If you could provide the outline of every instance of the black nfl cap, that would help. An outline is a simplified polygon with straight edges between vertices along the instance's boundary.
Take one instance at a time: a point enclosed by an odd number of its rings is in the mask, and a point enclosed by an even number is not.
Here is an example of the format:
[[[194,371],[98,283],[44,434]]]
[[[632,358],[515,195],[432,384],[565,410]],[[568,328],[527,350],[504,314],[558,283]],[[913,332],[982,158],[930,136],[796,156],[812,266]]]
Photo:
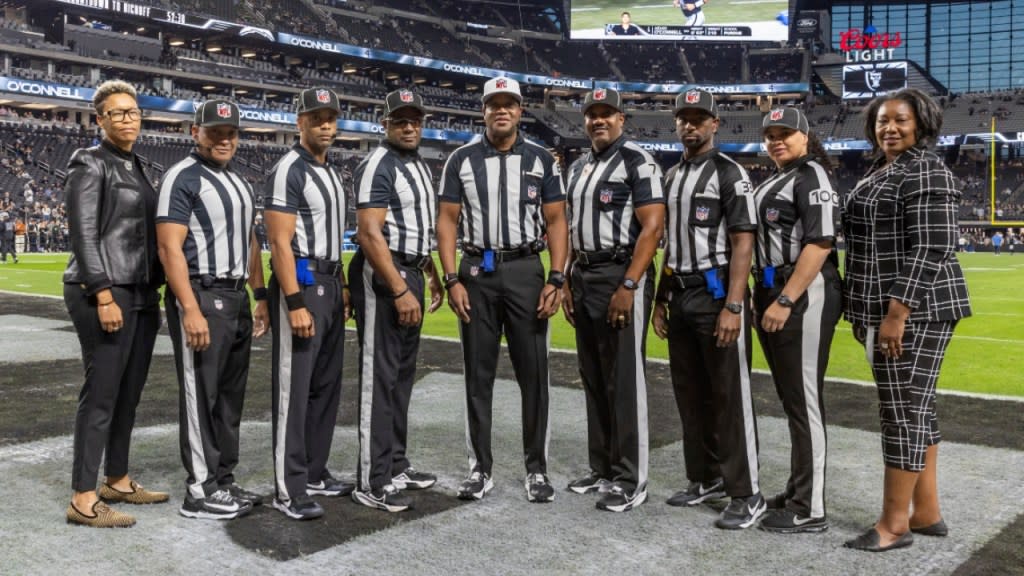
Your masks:
[[[598,88],[586,94],[581,112],[585,115],[589,108],[595,105],[603,104],[611,107],[621,113],[623,112],[621,96],[617,90],[602,88]]]
[[[386,97],[384,108],[384,118],[389,117],[397,111],[403,108],[414,108],[425,116],[426,112],[421,96],[407,89],[401,89],[390,92]]]
[[[807,119],[799,109],[790,107],[778,108],[770,110],[763,118],[762,131],[773,126],[779,126],[802,132],[806,134],[809,133],[809,125]]]
[[[199,105],[195,111],[194,124],[203,127],[209,127],[226,125],[227,126],[239,127],[240,119],[239,108],[233,103],[226,100],[209,100]]]
[[[298,102],[296,113],[301,114],[325,108],[333,110],[340,114],[340,105],[337,95],[333,90],[323,87],[315,87],[309,89],[303,90],[298,97]]]
[[[676,98],[673,114],[677,115],[684,110],[689,109],[701,110],[709,114],[714,118],[718,117],[717,105],[713,94],[702,90],[693,89],[678,94]]]

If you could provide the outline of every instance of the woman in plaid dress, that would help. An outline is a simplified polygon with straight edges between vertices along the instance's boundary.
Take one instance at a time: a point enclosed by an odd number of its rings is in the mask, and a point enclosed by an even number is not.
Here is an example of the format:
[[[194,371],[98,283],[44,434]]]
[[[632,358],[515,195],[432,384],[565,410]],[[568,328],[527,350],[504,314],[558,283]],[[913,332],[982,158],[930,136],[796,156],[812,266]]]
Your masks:
[[[940,440],[935,408],[935,386],[944,354],[957,321],[971,314],[966,282],[955,254],[958,231],[957,211],[961,194],[949,169],[926,146],[937,138],[942,124],[941,108],[927,95],[911,88],[876,98],[865,110],[865,133],[879,157],[844,202],[843,227],[847,243],[844,311],[866,351],[878,389],[885,471],[882,515],[874,526],[845,545],[850,548],[879,552],[912,545],[914,533],[944,537],[948,531],[940,513],[936,476],[938,444]]]

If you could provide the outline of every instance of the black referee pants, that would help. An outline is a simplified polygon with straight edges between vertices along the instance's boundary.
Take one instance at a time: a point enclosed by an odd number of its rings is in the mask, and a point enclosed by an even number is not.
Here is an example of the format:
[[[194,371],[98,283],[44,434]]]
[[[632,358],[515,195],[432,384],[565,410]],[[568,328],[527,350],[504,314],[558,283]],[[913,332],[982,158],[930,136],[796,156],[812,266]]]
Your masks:
[[[13,233],[9,235],[1,233],[0,238],[0,261],[7,262],[7,255],[10,254],[15,260],[17,259],[16,246],[16,242]]]
[[[422,326],[401,326],[398,322],[398,314],[391,289],[378,278],[360,249],[354,257],[349,269],[349,283],[360,343],[359,436],[359,461],[357,474],[360,490],[375,490],[391,483],[393,477],[410,466],[406,453],[408,430],[408,410],[415,378],[416,363]],[[395,262],[396,267],[423,309],[424,277],[419,269]]]
[[[311,338],[294,337],[288,318],[288,310],[279,284],[273,274],[268,287],[270,316],[273,333],[272,386],[272,421],[276,497],[287,506],[295,496],[306,495],[307,483],[319,481],[325,471],[331,448],[340,399],[344,346],[345,323],[342,283],[338,276],[313,272],[315,284],[301,288],[306,306],[314,321],[315,333]]]
[[[579,368],[586,396],[588,428],[588,452],[591,470],[619,484],[628,491],[645,490],[648,477],[648,459],[649,447],[646,378],[646,336],[654,293],[653,264],[638,281],[639,287],[634,293],[632,319],[623,329],[607,324],[607,310],[612,296],[621,284],[629,264],[610,262],[585,268],[577,262],[572,269],[571,278],[575,315],[575,328]]]
[[[715,300],[705,287],[695,287],[682,290],[674,287],[670,293],[668,342],[673,388],[682,423],[685,465],[688,481],[706,483],[718,477],[723,478],[727,495],[731,497],[748,497],[759,492],[758,477],[758,439],[750,386],[751,336],[748,298],[744,298],[740,338],[729,347],[719,348],[714,334],[718,317],[724,306],[725,298]]]
[[[89,297],[80,284],[64,284],[64,299],[80,342],[85,372],[85,382],[81,390],[76,414],[73,450],[72,490],[80,492],[96,490],[100,462],[106,452],[105,476],[116,478],[127,474],[130,443],[138,403],[147,378],[154,345],[160,323],[158,291],[147,287],[117,286],[111,288],[111,294],[122,312],[123,328],[113,333],[104,332],[99,321],[95,298]]]
[[[535,255],[496,264],[496,271],[489,273],[481,271],[480,256],[463,255],[459,269],[460,281],[468,292],[471,309],[469,323],[459,323],[463,351],[466,389],[467,425],[467,442],[470,469],[491,475],[493,460],[491,446],[491,422],[493,391],[501,337],[505,336],[511,361],[522,396],[522,430],[526,469],[529,474],[546,472],[549,431],[549,383],[548,360],[549,334],[548,320],[537,319],[536,307],[545,282],[544,269],[539,257]]]
[[[784,282],[770,289],[757,284],[754,293],[756,329],[780,399],[787,417],[791,441],[791,473],[785,489],[787,508],[803,517],[821,518],[826,516],[824,493],[827,443],[823,391],[832,340],[841,312],[842,296],[839,274],[833,265],[827,262],[821,272],[817,274],[803,295],[795,301],[789,318],[780,332],[766,333],[760,325],[763,314],[782,292]]]
[[[165,300],[168,328],[173,346],[179,387],[179,440],[182,462],[187,473],[186,482],[189,492],[195,498],[205,498],[220,487],[234,482],[233,472],[239,458],[239,431],[249,368],[250,348],[252,336],[252,317],[249,297],[247,291],[216,287],[205,289],[193,282],[193,289],[201,312],[207,320],[210,337],[210,347],[198,353],[187,346],[183,322],[184,314],[177,299],[170,288],[166,289]]]

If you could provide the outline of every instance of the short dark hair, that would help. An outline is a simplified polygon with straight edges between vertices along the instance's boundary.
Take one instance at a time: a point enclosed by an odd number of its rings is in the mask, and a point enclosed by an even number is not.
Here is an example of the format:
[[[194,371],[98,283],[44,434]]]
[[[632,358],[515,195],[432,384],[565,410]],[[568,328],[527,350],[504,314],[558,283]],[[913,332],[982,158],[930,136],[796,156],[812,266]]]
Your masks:
[[[865,136],[876,152],[880,149],[875,130],[877,115],[883,104],[892,100],[900,100],[907,103],[913,111],[917,128],[915,136],[919,145],[932,145],[937,139],[943,123],[943,115],[941,106],[932,98],[920,90],[912,88],[906,88],[901,90],[878,97],[871,101],[864,111],[865,131]]]
[[[620,18],[623,15],[631,16],[630,12],[626,11],[625,11],[621,13]]]

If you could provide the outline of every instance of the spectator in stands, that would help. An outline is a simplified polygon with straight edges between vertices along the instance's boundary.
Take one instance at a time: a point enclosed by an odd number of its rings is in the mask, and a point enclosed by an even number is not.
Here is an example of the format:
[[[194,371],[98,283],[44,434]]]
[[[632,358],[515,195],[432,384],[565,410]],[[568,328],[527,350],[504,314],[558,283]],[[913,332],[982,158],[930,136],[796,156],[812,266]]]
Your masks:
[[[168,501],[168,493],[148,491],[128,476],[128,456],[136,409],[147,375],[160,320],[158,287],[163,283],[163,273],[157,257],[155,223],[157,195],[132,150],[142,124],[134,87],[122,81],[108,81],[97,88],[92,102],[105,137],[99,146],[76,151],[69,165],[65,193],[72,234],[71,256],[63,277],[65,302],[79,338],[85,371],[85,382],[80,395],[75,424],[72,479],[73,496],[66,513],[68,522],[94,527],[123,527],[135,525],[135,517],[109,508],[103,501],[144,504]],[[99,490],[95,491],[100,462],[105,459],[106,478]]]
[[[952,174],[937,155],[925,148],[939,136],[943,112],[929,96],[915,89],[906,89],[876,98],[865,110],[865,136],[879,156],[864,179],[845,199],[842,219],[846,244],[844,310],[858,340],[865,345],[879,393],[883,456],[885,465],[882,514],[876,524],[844,545],[850,548],[876,552],[911,546],[914,533],[943,537],[949,532],[940,512],[937,481],[937,451],[940,438],[935,409],[935,387],[944,354],[958,320],[972,314],[966,284],[954,251],[958,229],[957,207],[961,196]]]

